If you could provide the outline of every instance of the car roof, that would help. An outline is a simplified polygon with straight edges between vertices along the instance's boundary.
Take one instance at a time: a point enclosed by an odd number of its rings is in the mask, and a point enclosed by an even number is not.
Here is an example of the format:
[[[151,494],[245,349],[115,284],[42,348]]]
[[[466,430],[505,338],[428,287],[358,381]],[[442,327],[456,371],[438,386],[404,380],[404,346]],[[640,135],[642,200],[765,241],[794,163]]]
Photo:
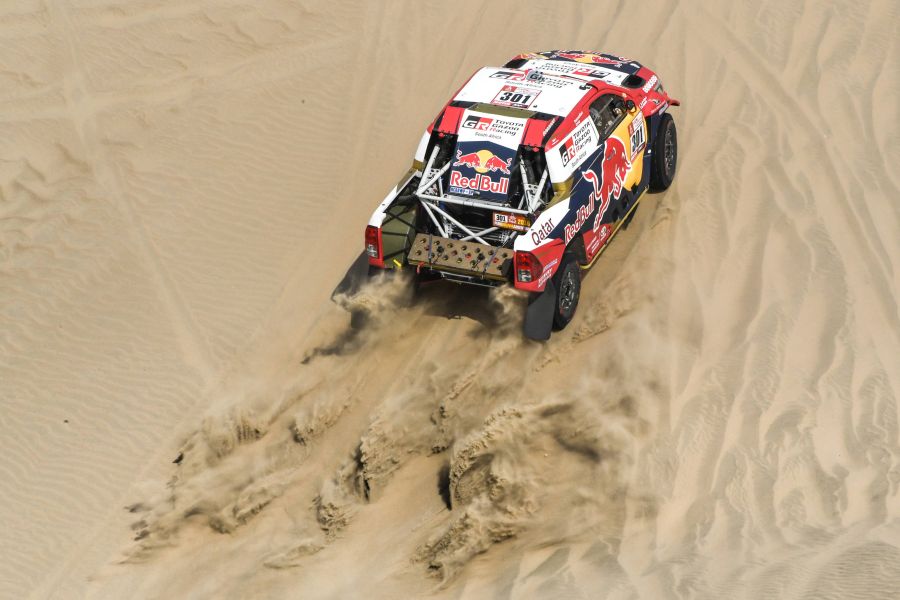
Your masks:
[[[638,80],[634,77],[643,66],[639,63],[626,58],[613,55],[591,52],[554,50],[543,52],[522,54],[508,62],[506,66],[527,70],[537,70],[545,73],[561,75],[580,79],[584,81],[601,81],[610,87],[631,88],[637,87]]]
[[[554,51],[522,54],[512,60],[504,67],[485,67],[476,72],[452,99],[456,102],[484,103],[564,117],[568,116],[591,90],[607,88],[618,89],[634,88],[644,81],[635,76],[641,65],[633,61],[612,55],[577,51]]]
[[[548,74],[538,71],[509,68],[485,67],[476,72],[452,100],[459,102],[484,103],[566,117],[591,88],[576,78]]]

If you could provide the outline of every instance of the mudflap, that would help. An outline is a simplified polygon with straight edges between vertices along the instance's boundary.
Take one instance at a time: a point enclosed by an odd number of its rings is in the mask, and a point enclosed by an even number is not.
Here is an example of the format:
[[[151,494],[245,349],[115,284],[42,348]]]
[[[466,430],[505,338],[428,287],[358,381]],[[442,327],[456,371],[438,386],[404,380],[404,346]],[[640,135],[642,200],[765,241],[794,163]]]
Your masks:
[[[530,296],[524,322],[524,334],[527,338],[538,341],[545,341],[550,338],[553,325],[554,311],[556,307],[557,291],[552,278],[548,281],[544,291]]]
[[[332,300],[339,294],[355,295],[368,280],[372,272],[373,268],[369,266],[368,256],[365,252],[361,252],[345,274],[343,278],[332,292],[331,296]]]

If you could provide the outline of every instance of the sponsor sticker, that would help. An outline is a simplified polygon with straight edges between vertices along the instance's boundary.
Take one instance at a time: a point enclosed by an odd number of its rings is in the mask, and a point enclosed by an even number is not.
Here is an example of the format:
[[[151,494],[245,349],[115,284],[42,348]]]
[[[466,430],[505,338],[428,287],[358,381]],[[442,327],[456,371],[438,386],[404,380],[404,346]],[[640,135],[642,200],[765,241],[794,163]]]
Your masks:
[[[611,58],[600,54],[573,52],[556,52],[557,57],[582,63],[595,64],[606,64],[614,66],[621,67],[624,61],[619,56],[618,59]]]
[[[538,281],[538,287],[542,286],[553,274],[553,269],[558,263],[558,259],[554,259],[545,266],[540,277]]]
[[[462,128],[473,129],[480,131],[489,131],[494,119],[486,117],[480,117],[476,115],[472,115],[467,118],[462,125]]]
[[[490,117],[474,114],[466,116],[460,128],[473,138],[480,138],[494,140],[501,144],[508,145],[513,141],[517,144],[527,121],[520,119],[506,119],[499,117]]]
[[[642,113],[638,112],[634,120],[629,124],[628,128],[630,139],[631,155],[630,160],[633,162],[640,151],[644,148],[646,141],[646,131],[645,120]]]
[[[494,98],[490,104],[524,109],[530,107],[540,93],[539,89],[524,87],[513,85],[504,85],[501,90]]]
[[[493,215],[493,226],[508,229],[513,229],[519,231],[526,231],[532,225],[529,219],[523,215],[514,213],[494,212]]]
[[[606,242],[609,238],[612,231],[612,225],[608,223],[602,225],[598,233],[598,238],[601,244]]]
[[[533,69],[549,75],[566,75],[597,78],[613,85],[621,85],[629,73],[621,70],[622,64],[615,64],[616,61],[599,63],[586,59],[578,62],[565,62],[554,60],[534,60],[523,66],[521,70]],[[568,85],[572,83],[578,84],[578,82],[572,82],[562,79],[556,80],[565,83],[560,85]]]
[[[505,161],[489,150],[479,150],[475,152],[464,154],[458,149],[456,155],[456,160],[452,166],[457,167],[464,166],[475,169],[479,173],[485,173],[499,171],[505,174],[509,175],[512,158]]]
[[[584,159],[590,150],[596,146],[598,139],[596,128],[592,120],[587,119],[571,133],[560,146],[560,154],[563,167],[567,167],[571,163],[576,163]]]
[[[537,246],[551,234],[555,226],[551,217],[551,219],[546,220],[537,230],[531,232],[532,243]]]
[[[458,170],[451,173],[449,192],[455,195],[473,196],[485,193],[496,195],[506,195],[508,189],[509,177],[501,177],[498,181],[485,174],[477,174],[473,177],[465,177]]]
[[[553,76],[548,72],[545,77],[541,70],[533,70],[528,73],[527,79],[528,83],[535,84],[545,88],[565,89],[579,86],[580,82]]]
[[[571,160],[575,157],[576,151],[573,139],[570,138],[560,146],[560,152],[563,166],[566,167]]]
[[[600,164],[600,174],[590,168],[582,172],[583,178],[591,184],[594,190],[590,192],[587,203],[577,208],[575,222],[565,225],[564,230],[565,243],[568,244],[581,230],[592,214],[597,213],[592,226],[593,231],[599,235],[601,229],[603,217],[613,199],[617,199],[622,192],[626,176],[632,165],[625,151],[625,144],[616,137],[609,137],[604,144],[604,151]]]
[[[465,154],[458,149],[451,173],[448,190],[450,194],[465,196],[505,196],[508,192],[512,158],[504,160],[489,149],[483,148]],[[495,173],[500,174],[499,178],[491,177]]]
[[[502,79],[516,81],[520,81],[525,78],[525,74],[521,72],[509,71],[498,71],[490,76],[490,78],[498,79]]]

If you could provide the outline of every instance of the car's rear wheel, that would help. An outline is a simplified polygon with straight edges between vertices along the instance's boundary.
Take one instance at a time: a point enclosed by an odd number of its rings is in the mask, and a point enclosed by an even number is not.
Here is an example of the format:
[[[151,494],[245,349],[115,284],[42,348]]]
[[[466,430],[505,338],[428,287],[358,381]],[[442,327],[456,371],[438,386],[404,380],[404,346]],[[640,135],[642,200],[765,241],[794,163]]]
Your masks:
[[[557,330],[562,330],[567,326],[574,316],[580,296],[581,276],[579,266],[573,256],[569,255],[564,258],[563,264],[554,277],[554,281],[556,289],[556,302],[554,314],[554,325]]]
[[[652,155],[650,181],[650,191],[662,191],[668,188],[674,179],[677,161],[677,134],[674,119],[666,112],[662,117],[655,137],[652,143]]]

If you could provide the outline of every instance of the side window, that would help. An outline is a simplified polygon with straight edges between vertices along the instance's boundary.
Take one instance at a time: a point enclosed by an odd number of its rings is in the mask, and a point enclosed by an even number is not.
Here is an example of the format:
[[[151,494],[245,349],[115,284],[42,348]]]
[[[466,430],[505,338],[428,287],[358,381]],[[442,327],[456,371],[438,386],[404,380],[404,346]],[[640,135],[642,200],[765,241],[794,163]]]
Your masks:
[[[597,127],[601,139],[604,139],[610,135],[615,128],[624,118],[626,111],[624,100],[618,96],[609,94],[600,97],[591,104],[589,110],[592,119]]]

